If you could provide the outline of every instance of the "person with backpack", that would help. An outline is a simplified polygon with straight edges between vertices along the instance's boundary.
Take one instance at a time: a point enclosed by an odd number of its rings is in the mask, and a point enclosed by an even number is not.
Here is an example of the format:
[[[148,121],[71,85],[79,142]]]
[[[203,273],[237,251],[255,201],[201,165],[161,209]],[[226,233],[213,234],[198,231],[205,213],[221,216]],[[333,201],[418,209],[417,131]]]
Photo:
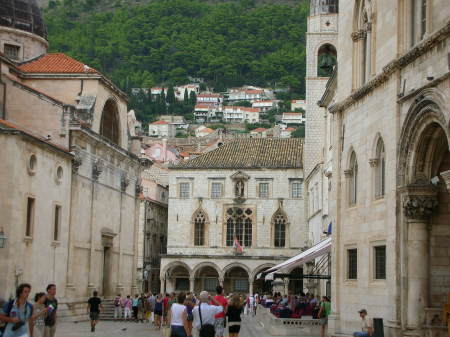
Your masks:
[[[114,299],[114,318],[115,320],[123,318],[122,317],[122,299],[121,294],[118,294]]]
[[[26,283],[23,284],[20,284],[16,290],[16,298],[5,303],[0,313],[0,320],[7,323],[3,330],[1,335],[4,337],[31,337],[29,333],[29,323],[33,322],[39,317],[45,315],[49,308],[44,308],[42,311],[38,312],[33,315],[33,305],[27,301],[29,295],[31,291],[31,285]]]
[[[215,316],[219,313],[223,312],[223,308],[222,304],[218,302],[212,297],[211,297],[207,291],[202,291],[199,296],[199,305],[194,308],[193,311],[194,322],[193,323],[194,328],[198,331],[200,336],[206,333],[205,331],[215,331],[215,326],[214,328],[215,320]],[[208,304],[212,302],[215,305]]]

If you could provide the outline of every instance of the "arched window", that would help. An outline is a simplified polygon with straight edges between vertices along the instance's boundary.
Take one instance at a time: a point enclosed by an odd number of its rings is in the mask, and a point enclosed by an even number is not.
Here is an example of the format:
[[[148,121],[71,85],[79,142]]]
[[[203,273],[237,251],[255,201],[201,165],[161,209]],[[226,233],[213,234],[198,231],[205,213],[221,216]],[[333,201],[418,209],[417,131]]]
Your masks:
[[[119,116],[117,104],[114,100],[110,99],[106,103],[103,109],[100,126],[100,134],[114,143],[119,144],[120,139]]]
[[[355,5],[354,31],[352,34],[352,38],[354,42],[354,62],[353,64],[355,77],[354,78],[356,88],[364,84],[370,79],[372,67],[372,29],[371,8],[365,8],[365,0],[358,0]]]
[[[329,44],[324,44],[319,48],[318,52],[317,75],[319,77],[328,77],[332,74],[334,67],[336,63],[337,54],[336,49],[333,45]]]
[[[251,247],[252,243],[252,234],[253,214],[253,210],[249,208],[232,207],[227,209],[226,216],[226,246],[232,247],[234,244],[235,239],[237,239],[240,245],[247,247]]]
[[[278,210],[274,215],[273,219],[274,233],[274,246],[277,247],[285,247],[286,243],[286,235],[287,219],[284,213],[280,210]]]
[[[194,245],[197,246],[204,246],[206,243],[206,226],[208,222],[207,216],[201,209],[197,211],[196,212],[193,217],[194,229]]]
[[[356,205],[357,201],[358,179],[358,167],[357,160],[355,152],[352,152],[350,159],[350,167],[348,171],[349,183],[349,205],[352,206]]]
[[[383,141],[380,137],[377,142],[376,151],[376,159],[375,164],[376,162],[375,170],[376,168],[375,177],[375,198],[383,198],[385,194],[385,150]]]

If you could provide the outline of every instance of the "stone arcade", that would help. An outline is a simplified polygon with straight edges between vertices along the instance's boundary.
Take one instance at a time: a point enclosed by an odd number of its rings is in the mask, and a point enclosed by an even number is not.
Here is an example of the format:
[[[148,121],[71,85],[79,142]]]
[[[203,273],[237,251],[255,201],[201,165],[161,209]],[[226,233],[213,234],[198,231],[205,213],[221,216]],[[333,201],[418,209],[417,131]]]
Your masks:
[[[270,283],[255,279],[259,273],[285,259],[292,256],[305,247],[307,232],[304,221],[302,196],[303,180],[302,161],[303,141],[299,139],[258,139],[239,139],[226,144],[213,151],[172,167],[170,171],[170,186],[167,255],[163,255],[161,269],[162,291],[193,291],[197,293],[202,290],[214,291],[217,284],[223,284],[226,293],[233,292],[252,293],[270,290]],[[286,281],[286,290],[290,289],[298,293],[303,287],[300,279]],[[243,247],[243,253],[238,249],[236,241]]]

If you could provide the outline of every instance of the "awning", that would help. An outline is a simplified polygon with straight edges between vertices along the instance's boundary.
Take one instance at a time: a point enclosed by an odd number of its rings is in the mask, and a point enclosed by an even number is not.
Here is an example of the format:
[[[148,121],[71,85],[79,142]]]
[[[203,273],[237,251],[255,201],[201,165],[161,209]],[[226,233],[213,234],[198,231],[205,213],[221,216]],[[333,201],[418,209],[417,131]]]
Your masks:
[[[320,256],[325,254],[331,251],[331,236],[315,245],[303,252],[275,266],[263,272],[266,273],[270,273],[266,275],[266,280],[270,280],[269,275],[273,278],[274,271],[280,271],[309,262]]]

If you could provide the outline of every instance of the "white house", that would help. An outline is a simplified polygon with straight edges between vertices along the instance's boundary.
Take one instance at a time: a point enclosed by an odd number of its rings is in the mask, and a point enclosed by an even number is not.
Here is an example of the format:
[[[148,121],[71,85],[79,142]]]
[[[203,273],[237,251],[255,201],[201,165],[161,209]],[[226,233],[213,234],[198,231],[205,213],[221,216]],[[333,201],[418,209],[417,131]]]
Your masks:
[[[306,111],[306,100],[292,100],[291,103],[291,110],[294,111],[297,109],[303,109],[301,110]]]
[[[168,137],[170,138],[175,136],[176,132],[176,126],[165,121],[161,120],[157,121],[149,124],[149,136],[158,137]]]
[[[225,122],[236,123],[241,123],[245,122],[252,123],[258,123],[260,120],[260,109],[256,108],[237,106],[226,106],[223,110],[223,119]]]
[[[184,99],[184,95],[186,90],[187,92],[188,97],[190,97],[191,92],[195,92],[196,95],[198,95],[200,91],[200,85],[198,84],[188,84],[184,85],[176,86],[174,88],[175,97],[177,101],[183,101]]]
[[[282,123],[288,126],[291,125],[299,125],[304,123],[306,121],[305,120],[302,113],[288,112],[286,112],[282,114]]]
[[[197,95],[197,103],[214,103],[218,104],[223,102],[223,96],[219,94],[215,93],[204,92]]]
[[[255,101],[252,103],[252,107],[255,108],[259,108],[261,112],[266,112],[272,109],[278,108],[277,107],[277,101],[273,100],[263,100],[261,101]]]

